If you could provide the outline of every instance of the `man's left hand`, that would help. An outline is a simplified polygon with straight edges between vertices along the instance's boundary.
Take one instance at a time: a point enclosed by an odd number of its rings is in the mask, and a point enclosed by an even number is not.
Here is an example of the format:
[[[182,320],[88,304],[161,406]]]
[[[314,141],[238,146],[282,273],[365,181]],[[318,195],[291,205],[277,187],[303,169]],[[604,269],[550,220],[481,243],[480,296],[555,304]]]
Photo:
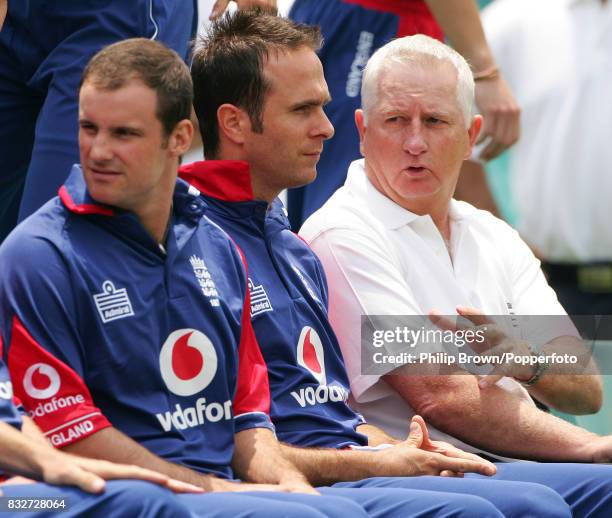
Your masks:
[[[475,81],[475,100],[478,108],[483,117],[483,125],[477,143],[488,140],[487,144],[480,154],[480,159],[487,161],[496,157],[518,140],[520,132],[520,109],[507,84],[502,77]]]

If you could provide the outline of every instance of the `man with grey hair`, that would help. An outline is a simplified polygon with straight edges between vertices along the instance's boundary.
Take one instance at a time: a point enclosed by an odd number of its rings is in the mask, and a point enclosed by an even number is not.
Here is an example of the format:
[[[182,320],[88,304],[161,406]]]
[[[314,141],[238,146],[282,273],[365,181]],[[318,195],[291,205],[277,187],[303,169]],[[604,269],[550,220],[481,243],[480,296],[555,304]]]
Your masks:
[[[485,342],[493,348],[512,343],[517,354],[537,356],[525,342],[513,342],[483,315],[557,315],[565,322],[565,313],[543,277],[537,260],[512,228],[488,213],[452,199],[462,162],[471,155],[483,118],[470,114],[474,85],[467,62],[449,47],[425,36],[413,36],[396,40],[376,51],[366,67],[362,89],[363,108],[354,114],[364,159],[351,163],[346,183],[300,230],[324,264],[330,288],[330,319],[337,333],[349,374],[355,407],[371,422],[397,437],[415,412],[424,416],[434,428],[433,434],[473,451],[542,461],[609,462],[612,458],[612,438],[597,436],[536,409],[530,398],[530,394],[551,406],[576,413],[596,411],[602,402],[600,377],[579,375],[559,369],[556,376],[537,365],[497,371],[490,376],[460,375],[420,375],[400,376],[407,367],[388,366],[387,370],[365,371],[360,348],[361,315],[429,315],[433,322],[451,330],[453,323],[438,314],[466,316],[476,324],[489,324]],[[612,508],[612,467],[583,464],[514,463],[498,464],[497,478],[535,482],[549,486],[565,498],[576,516],[609,512]],[[543,345],[543,353],[580,344],[571,327],[563,336]],[[588,360],[585,372],[596,373],[596,367]]]

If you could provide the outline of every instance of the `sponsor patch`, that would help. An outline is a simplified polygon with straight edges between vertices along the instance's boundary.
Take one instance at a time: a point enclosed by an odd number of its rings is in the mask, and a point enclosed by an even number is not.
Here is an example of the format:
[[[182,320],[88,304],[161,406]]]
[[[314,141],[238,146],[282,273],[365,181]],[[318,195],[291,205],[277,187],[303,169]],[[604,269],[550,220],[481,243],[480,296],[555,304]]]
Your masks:
[[[117,289],[112,281],[106,280],[102,286],[102,292],[93,296],[96,307],[103,323],[107,323],[119,319],[135,315],[134,314],[131,303],[125,288]]]

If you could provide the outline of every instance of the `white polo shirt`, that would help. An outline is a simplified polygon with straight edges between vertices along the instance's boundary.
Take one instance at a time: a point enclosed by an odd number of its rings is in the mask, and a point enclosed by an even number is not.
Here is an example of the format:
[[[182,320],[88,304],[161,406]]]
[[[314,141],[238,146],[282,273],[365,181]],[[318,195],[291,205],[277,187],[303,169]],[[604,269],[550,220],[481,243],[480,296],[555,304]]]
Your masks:
[[[483,10],[482,17],[487,39],[504,76],[521,107],[521,139],[510,149],[509,166],[511,191],[517,212],[517,227],[523,237],[542,251],[548,262],[569,262],[612,261],[612,233],[609,229],[612,212],[612,2],[603,3],[599,0],[498,0]]]
[[[409,420],[414,413],[407,403],[377,375],[361,374],[360,315],[426,315],[434,309],[445,315],[455,315],[457,305],[476,307],[489,315],[565,315],[564,311],[542,274],[539,262],[514,230],[501,220],[464,202],[452,200],[450,213],[452,261],[442,237],[429,215],[419,216],[404,209],[378,191],[366,177],[363,159],[351,163],[345,185],[334,194],[323,207],[306,221],[300,232],[323,262],[329,285],[329,316],[340,343],[351,382],[353,405],[371,422],[397,437],[405,437]],[[503,378],[502,386],[531,402],[526,390],[511,378]],[[472,451],[479,451],[433,429],[434,438],[447,440]]]

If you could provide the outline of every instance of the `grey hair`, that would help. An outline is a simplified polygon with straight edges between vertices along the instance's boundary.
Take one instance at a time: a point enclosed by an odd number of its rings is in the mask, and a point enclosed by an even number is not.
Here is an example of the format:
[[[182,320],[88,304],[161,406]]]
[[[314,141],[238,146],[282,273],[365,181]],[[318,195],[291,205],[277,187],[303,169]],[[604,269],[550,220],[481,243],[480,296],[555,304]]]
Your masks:
[[[388,43],[379,49],[370,57],[364,70],[361,91],[362,106],[366,123],[368,111],[375,105],[376,101],[380,73],[398,64],[403,65],[414,64],[422,66],[430,62],[432,58],[452,63],[457,72],[457,100],[464,117],[466,127],[470,126],[472,115],[472,107],[474,99],[474,81],[472,72],[468,63],[460,54],[448,46],[433,38],[423,35],[414,35],[396,39]]]

